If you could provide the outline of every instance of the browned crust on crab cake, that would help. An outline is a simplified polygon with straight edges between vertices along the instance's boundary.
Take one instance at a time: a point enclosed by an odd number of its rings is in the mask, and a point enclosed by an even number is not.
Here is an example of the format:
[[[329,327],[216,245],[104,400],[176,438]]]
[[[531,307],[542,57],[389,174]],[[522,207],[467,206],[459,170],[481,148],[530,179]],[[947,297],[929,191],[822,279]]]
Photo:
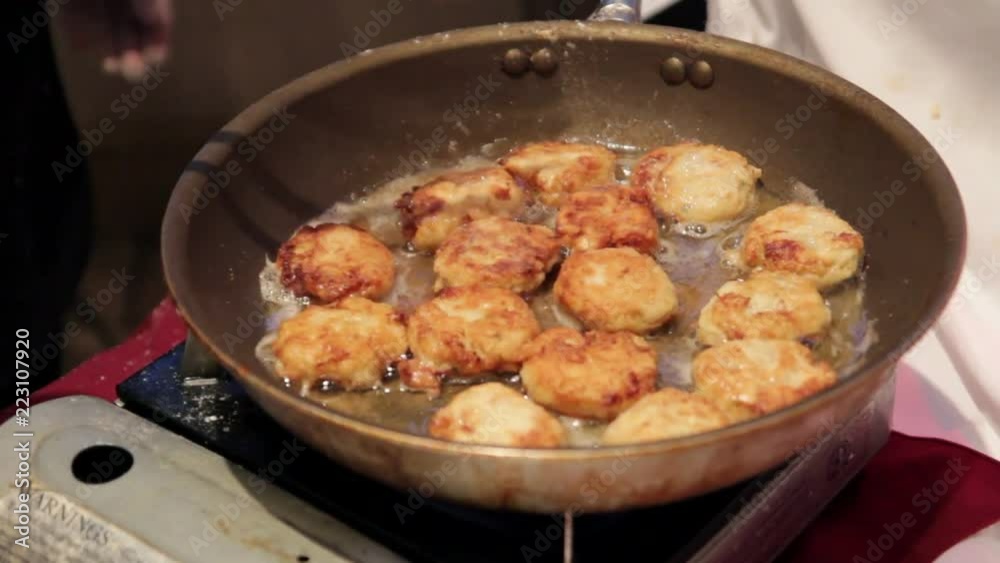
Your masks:
[[[476,376],[493,372],[514,372],[520,367],[525,347],[540,331],[539,324],[529,306],[521,297],[507,289],[483,286],[445,288],[433,299],[419,306],[409,317],[407,331],[413,358],[399,363],[399,370],[404,382],[409,386],[434,391],[439,380],[447,375]]]
[[[546,330],[529,345],[521,372],[521,378],[528,395],[539,404],[566,415],[610,421],[644,395],[655,390],[657,374],[655,352],[645,340],[630,333],[589,332],[583,333],[563,327]]]
[[[633,184],[648,191],[657,210],[664,216],[680,222],[709,224],[734,220],[748,211],[756,200],[756,186],[762,171],[750,164],[742,155],[719,146],[687,142],[655,149],[642,157],[636,165],[631,178]]]
[[[391,306],[359,297],[348,297],[335,306],[312,305],[280,324],[272,349],[277,359],[276,372],[292,381],[310,385],[321,379],[326,379],[346,389],[362,389],[371,388],[379,383],[388,366],[400,359],[407,350],[407,336],[402,317]]]
[[[857,273],[864,250],[864,243],[861,235],[835,213],[825,208],[797,203],[790,203],[774,209],[756,218],[748,228],[743,238],[741,249],[741,261],[747,269],[760,269],[798,275],[810,280],[821,289],[830,287],[853,276]]]
[[[610,247],[631,247],[642,253],[651,253],[657,248],[659,225],[653,212],[647,192],[640,188],[615,185],[580,191],[568,195],[559,211],[556,222],[556,231],[567,246],[578,251],[593,250]]]
[[[613,331],[625,330],[640,333],[648,332],[666,323],[676,312],[678,304],[675,288],[665,271],[650,257],[628,247],[622,248],[610,248],[574,253],[564,262],[554,285],[554,293],[561,306],[588,328],[596,330]]]
[[[334,303],[348,296],[356,296],[378,299],[388,294],[394,282],[395,270],[394,257],[387,247],[373,236],[360,228],[349,225],[331,223],[314,226],[304,226],[279,248],[276,264],[280,272],[282,284],[298,296],[307,296],[321,303]]]
[[[666,388],[643,397],[609,424],[602,436],[602,445],[620,445],[656,441],[707,432],[726,426],[729,422],[728,416],[707,398],[675,388]]]
[[[475,221],[458,228],[447,237],[436,253],[433,268],[438,277],[435,288],[475,285],[486,285],[505,288],[520,293],[530,292],[542,284],[548,271],[552,268],[561,256],[561,247],[557,238],[551,230],[543,226],[526,224],[503,218],[494,217]]]
[[[556,417],[518,392],[501,383],[492,382],[476,385],[460,392],[444,407],[436,412],[430,420],[428,429],[430,436],[451,441],[514,447],[545,448],[558,447],[566,443],[567,437],[565,429]]]
[[[436,249],[453,230],[468,222],[492,216],[513,217],[521,212],[525,204],[525,193],[508,172],[498,165],[470,170],[447,173],[405,194],[395,204],[399,211],[404,234],[416,250],[427,251]]]
[[[797,342],[788,340],[735,340],[703,351],[695,357],[692,366],[692,375],[697,392],[711,399],[736,421],[768,414],[792,405],[835,384],[837,380],[837,374],[830,365],[814,356],[809,349]]]
[[[617,157],[613,151],[599,145],[550,141],[529,144],[516,148],[498,162],[510,172],[535,190],[539,199],[547,205],[558,207],[567,194],[611,183],[615,181],[615,165]]]
[[[827,328],[831,321],[831,314],[823,297],[811,282],[796,276],[779,273],[760,272],[744,280],[730,281],[721,286],[702,310],[698,319],[697,338],[702,344],[713,346],[729,340],[749,339],[782,339],[797,340],[817,336]]]

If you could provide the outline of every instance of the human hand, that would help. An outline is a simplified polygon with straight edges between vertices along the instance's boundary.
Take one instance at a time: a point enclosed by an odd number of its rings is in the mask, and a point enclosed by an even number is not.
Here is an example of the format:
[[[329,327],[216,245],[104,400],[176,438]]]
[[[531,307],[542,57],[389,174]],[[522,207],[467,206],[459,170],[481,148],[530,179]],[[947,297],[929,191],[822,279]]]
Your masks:
[[[63,6],[63,17],[70,40],[75,46],[98,49],[103,53],[102,66],[104,71],[111,74],[119,74],[130,81],[137,81],[145,75],[148,66],[163,62],[167,56],[173,21],[172,0],[71,0]]]

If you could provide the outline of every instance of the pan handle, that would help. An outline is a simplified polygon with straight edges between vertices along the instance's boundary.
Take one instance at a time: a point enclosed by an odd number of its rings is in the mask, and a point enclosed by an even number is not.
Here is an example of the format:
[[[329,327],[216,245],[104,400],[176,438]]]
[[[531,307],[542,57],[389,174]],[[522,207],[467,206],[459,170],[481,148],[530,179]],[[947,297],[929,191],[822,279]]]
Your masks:
[[[615,21],[623,23],[639,23],[640,19],[642,0],[600,0],[600,5],[596,11],[589,17],[590,21]]]

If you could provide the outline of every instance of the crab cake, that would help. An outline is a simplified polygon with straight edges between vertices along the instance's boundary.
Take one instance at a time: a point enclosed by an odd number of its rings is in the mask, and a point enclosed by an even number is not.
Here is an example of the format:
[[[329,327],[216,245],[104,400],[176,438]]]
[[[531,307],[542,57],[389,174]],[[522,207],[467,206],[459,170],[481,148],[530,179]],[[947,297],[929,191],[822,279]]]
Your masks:
[[[705,432],[726,426],[729,422],[728,417],[711,401],[704,397],[674,388],[666,388],[643,397],[609,424],[601,438],[602,445],[619,445],[662,440]]]
[[[692,366],[692,375],[697,392],[711,399],[735,420],[741,420],[766,414],[794,404],[834,384],[837,378],[835,371],[825,362],[814,357],[808,348],[797,342],[786,340],[738,340],[707,349],[695,357]]]
[[[624,332],[580,332],[563,327],[546,330],[528,346],[521,372],[522,382],[529,396],[539,404],[566,415],[604,420],[612,420],[642,396],[655,390],[657,376],[656,353],[643,338]]]
[[[494,166],[472,170],[452,172],[439,177],[402,196],[395,204],[399,210],[404,233],[415,249],[423,251],[435,250],[454,229],[467,222],[491,216],[513,217],[521,212],[525,203],[524,191],[502,167]]]
[[[575,250],[584,251],[612,247],[631,247],[643,253],[652,253],[658,245],[658,222],[652,210],[647,192],[639,188],[615,185],[581,191],[570,194],[565,198],[556,220],[556,232],[566,244]]]
[[[451,374],[470,376],[499,371],[516,371],[520,366],[525,347],[541,330],[529,306],[520,296],[505,288],[469,286],[444,289],[433,299],[419,306],[409,318],[407,330],[413,358],[399,363],[399,370],[405,384],[410,387],[437,390],[442,377]]]
[[[309,385],[320,379],[328,380],[346,389],[368,389],[379,383],[387,367],[403,356],[407,349],[406,329],[401,316],[389,305],[373,302],[361,297],[348,297],[335,306],[311,305],[296,315],[284,321],[279,327],[273,350],[277,358],[276,371],[283,377]]]
[[[641,333],[657,328],[667,322],[676,311],[678,303],[673,284],[666,273],[651,257],[641,254],[632,248],[609,248],[573,253],[563,265],[554,286],[554,293],[561,306],[588,328],[607,331],[629,331]]]
[[[567,439],[565,430],[558,419],[520,393],[503,384],[494,382],[476,385],[457,394],[448,404],[432,416],[428,429],[431,436],[446,440],[500,446],[549,448],[564,445]]]
[[[378,299],[388,294],[393,284],[395,275],[395,264],[393,255],[385,245],[364,230],[350,225],[329,223],[316,226],[304,226],[280,247],[277,256],[277,266],[281,274],[281,283],[298,296],[307,296],[323,303],[334,303],[350,295]]]
[[[703,309],[698,320],[697,337],[702,344],[714,346],[729,340],[750,339],[781,339],[796,340],[820,334],[831,323],[831,314],[822,296],[813,284],[807,280],[785,274],[761,272],[743,281],[730,281],[721,286]]]
[[[516,148],[499,162],[509,172],[526,183],[537,191],[539,199],[547,205],[557,207],[561,204],[566,194],[615,182],[615,171],[616,155],[608,149],[598,145],[557,142],[541,142],[527,145]]]
[[[476,285],[486,285],[505,288],[520,293],[529,292],[541,285],[547,273],[561,256],[561,247],[555,234],[545,226],[524,224],[505,218],[492,217],[471,222],[458,228],[447,237],[436,253],[433,268],[438,277],[435,286],[436,291],[445,287]]]
[[[864,247],[862,236],[833,212],[822,207],[791,203],[776,208],[755,219],[748,228],[743,238],[741,253],[742,262],[748,268],[784,272],[801,275],[813,281],[823,290],[851,277],[858,271]]]
[[[676,145],[658,148],[644,155],[636,164],[632,177],[633,184],[648,190],[656,208],[663,216],[682,223],[715,223],[728,221],[738,218],[752,207],[756,199],[756,185],[761,175],[761,170],[752,165],[740,154],[715,145],[706,145],[695,143],[684,143]]]

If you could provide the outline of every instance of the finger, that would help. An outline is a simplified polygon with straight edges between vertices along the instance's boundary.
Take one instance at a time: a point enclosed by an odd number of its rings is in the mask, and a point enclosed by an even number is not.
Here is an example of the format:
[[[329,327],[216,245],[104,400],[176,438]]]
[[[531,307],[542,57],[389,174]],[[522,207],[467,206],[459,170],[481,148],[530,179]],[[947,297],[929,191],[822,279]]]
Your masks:
[[[161,64],[166,58],[168,51],[169,35],[172,25],[172,4],[170,0],[128,0],[135,22],[139,45],[139,50],[143,59],[147,65]]]
[[[131,82],[136,82],[142,79],[146,72],[146,65],[140,53],[134,50],[129,50],[124,53],[121,59],[121,73],[124,78]]]
[[[121,69],[121,62],[119,58],[114,56],[105,56],[102,61],[102,69],[104,73],[111,74],[119,74]]]

